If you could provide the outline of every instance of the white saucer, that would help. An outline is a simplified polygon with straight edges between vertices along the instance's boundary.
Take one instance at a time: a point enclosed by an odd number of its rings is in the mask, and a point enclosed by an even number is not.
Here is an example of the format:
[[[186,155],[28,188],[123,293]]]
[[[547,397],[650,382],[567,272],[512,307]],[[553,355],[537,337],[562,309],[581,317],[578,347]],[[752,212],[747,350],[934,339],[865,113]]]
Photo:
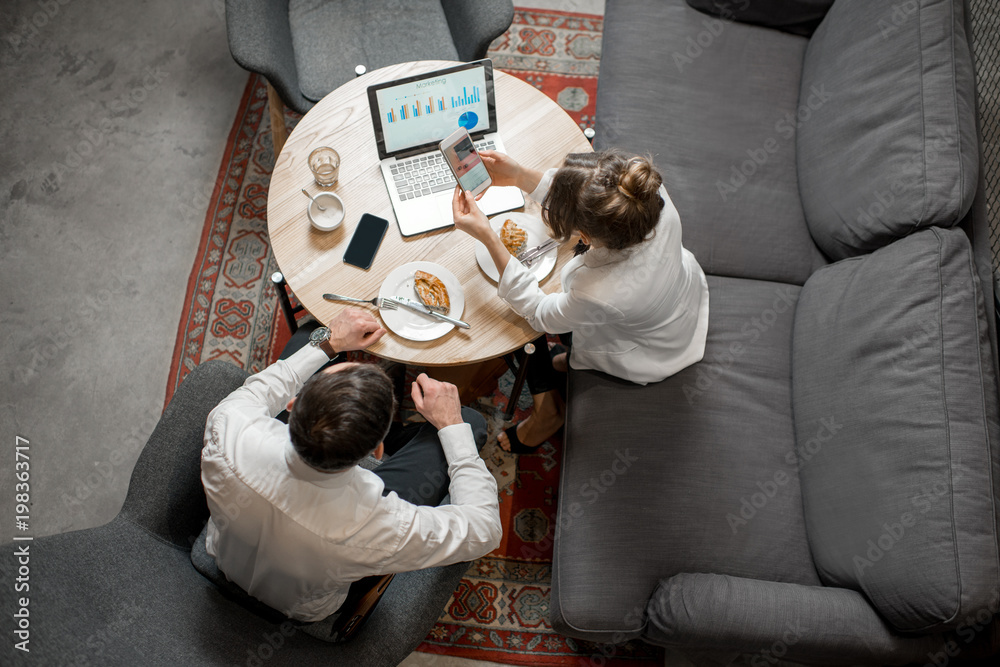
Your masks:
[[[456,277],[449,271],[436,263],[424,261],[416,261],[398,267],[389,274],[380,287],[379,296],[384,298],[399,296],[420,302],[414,289],[415,271],[421,270],[434,275],[443,282],[448,292],[450,303],[450,311],[445,314],[460,320],[464,310],[464,290]],[[379,313],[383,321],[390,330],[404,338],[416,341],[429,341],[443,336],[453,329],[456,325],[400,307],[396,310],[380,309]]]
[[[526,249],[539,245],[549,238],[548,229],[542,220],[522,212],[510,212],[493,216],[490,220],[491,226],[495,231],[499,230],[507,219],[511,220],[519,227],[527,232]],[[475,256],[479,265],[489,278],[495,282],[499,282],[499,273],[485,245],[475,240]],[[550,274],[556,263],[558,248],[538,258],[529,269],[536,277],[540,281]]]

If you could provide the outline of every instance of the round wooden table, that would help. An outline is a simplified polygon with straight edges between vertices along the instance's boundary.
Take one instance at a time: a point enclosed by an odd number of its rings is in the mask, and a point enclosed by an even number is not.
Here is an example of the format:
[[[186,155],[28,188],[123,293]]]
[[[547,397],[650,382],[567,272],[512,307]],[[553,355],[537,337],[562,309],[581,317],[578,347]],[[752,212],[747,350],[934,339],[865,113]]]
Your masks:
[[[453,227],[408,238],[400,235],[380,169],[366,91],[368,85],[457,64],[449,61],[421,61],[382,68],[355,79],[329,94],[302,118],[289,137],[275,163],[268,196],[268,230],[274,255],[289,287],[304,307],[320,321],[327,323],[348,304],[327,302],[321,294],[329,292],[365,298],[377,297],[382,282],[393,269],[410,261],[427,260],[445,267],[457,277],[465,291],[465,307],[461,318],[472,326],[468,330],[456,328],[436,340],[415,342],[389,332],[367,351],[398,362],[430,366],[466,365],[498,357],[517,349],[539,335],[498,297],[496,286],[477,265],[473,238]],[[567,153],[593,150],[578,126],[557,104],[533,86],[494,69],[498,128],[510,155],[524,165],[540,169],[559,166]],[[342,263],[343,254],[359,220],[366,211],[391,221],[373,265],[367,271]],[[336,192],[345,203],[346,219],[338,229],[328,232],[315,231],[306,215],[308,200],[301,192],[302,187],[314,194],[323,191]],[[332,146],[342,156],[338,184],[324,189],[315,184],[307,163],[308,154],[317,146]],[[560,290],[560,269],[572,255],[571,243],[559,248],[556,267],[540,285],[545,292]],[[526,212],[539,216],[539,206],[526,197]],[[361,303],[362,309],[375,310]]]

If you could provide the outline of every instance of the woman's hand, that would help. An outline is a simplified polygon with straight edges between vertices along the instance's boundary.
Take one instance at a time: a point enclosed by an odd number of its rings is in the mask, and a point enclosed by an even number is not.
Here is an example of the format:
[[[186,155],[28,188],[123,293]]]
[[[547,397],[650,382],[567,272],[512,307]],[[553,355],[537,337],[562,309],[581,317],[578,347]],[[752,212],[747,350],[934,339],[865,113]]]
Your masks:
[[[492,229],[486,216],[477,205],[475,199],[470,192],[463,190],[457,185],[453,198],[453,215],[456,228],[467,233],[484,244],[488,250],[501,277],[511,257],[503,244],[498,234]]]
[[[541,179],[541,172],[525,168],[512,158],[506,154],[490,150],[481,150],[480,155],[488,171],[495,186],[515,186],[527,192],[532,192],[537,186]]]
[[[499,186],[514,186],[518,185],[518,180],[521,170],[520,165],[512,158],[506,154],[490,150],[481,150],[480,155],[490,175],[494,185]]]
[[[455,188],[452,205],[454,222],[458,229],[485,243],[488,236],[497,236],[492,230],[486,216],[478,206],[473,196],[470,192],[462,190],[460,185]]]

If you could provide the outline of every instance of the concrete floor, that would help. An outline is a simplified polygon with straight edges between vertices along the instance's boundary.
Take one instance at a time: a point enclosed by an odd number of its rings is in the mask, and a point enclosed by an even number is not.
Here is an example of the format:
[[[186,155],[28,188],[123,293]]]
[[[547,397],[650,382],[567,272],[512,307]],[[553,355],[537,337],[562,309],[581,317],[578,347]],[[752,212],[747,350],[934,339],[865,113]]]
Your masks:
[[[12,0],[0,15],[0,193],[0,270],[3,305],[0,323],[0,436],[4,444],[0,471],[12,470],[15,437],[30,441],[31,502],[30,534],[38,536],[101,525],[114,517],[122,505],[134,462],[160,414],[179,316],[212,186],[247,76],[232,60],[226,43],[223,0],[92,2]],[[13,515],[13,475],[0,474],[0,517]],[[11,540],[13,520],[0,521],[0,542]]]
[[[247,75],[231,59],[226,40],[223,0],[82,2],[71,0],[6,0],[0,16],[0,296],[0,440],[0,542],[9,543],[14,534],[14,446],[28,441],[31,477],[29,530],[17,534],[40,536],[101,525],[112,519],[122,506],[135,459],[160,416],[179,317],[208,202]],[[603,0],[540,0],[518,4],[603,14]],[[489,664],[416,654],[408,664],[441,666]]]

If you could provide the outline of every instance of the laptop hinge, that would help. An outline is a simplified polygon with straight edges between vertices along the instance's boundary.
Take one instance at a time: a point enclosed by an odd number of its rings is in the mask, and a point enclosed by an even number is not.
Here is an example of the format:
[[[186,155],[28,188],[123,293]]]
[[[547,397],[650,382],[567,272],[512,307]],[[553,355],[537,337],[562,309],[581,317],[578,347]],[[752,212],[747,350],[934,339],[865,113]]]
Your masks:
[[[417,155],[421,155],[436,150],[435,144],[426,145],[417,147],[404,151],[399,152],[393,156],[396,160],[405,159]],[[483,131],[472,134],[470,136],[474,142],[478,142],[484,139],[486,135],[490,133],[488,129]]]

